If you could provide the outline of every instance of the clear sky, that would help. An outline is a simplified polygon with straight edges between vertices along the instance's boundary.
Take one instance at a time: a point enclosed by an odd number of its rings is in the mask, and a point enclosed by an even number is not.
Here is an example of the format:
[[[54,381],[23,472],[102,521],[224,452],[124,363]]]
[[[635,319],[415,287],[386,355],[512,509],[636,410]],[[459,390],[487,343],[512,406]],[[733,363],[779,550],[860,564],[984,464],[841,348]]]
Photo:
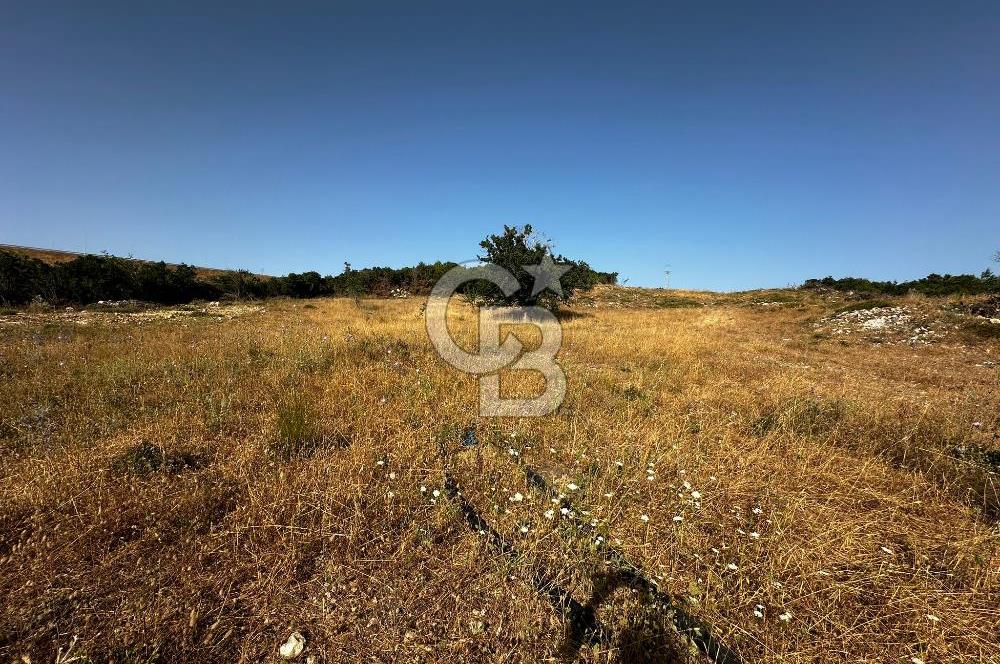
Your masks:
[[[345,260],[357,267],[473,258],[481,238],[507,224],[532,223],[555,241],[558,250],[640,285],[661,285],[669,263],[672,286],[721,289],[781,286],[828,274],[904,279],[936,272],[980,272],[1000,245],[1000,2],[867,2],[709,3],[391,2],[52,2],[0,0],[0,242],[124,255],[275,273],[310,269],[339,274]]]

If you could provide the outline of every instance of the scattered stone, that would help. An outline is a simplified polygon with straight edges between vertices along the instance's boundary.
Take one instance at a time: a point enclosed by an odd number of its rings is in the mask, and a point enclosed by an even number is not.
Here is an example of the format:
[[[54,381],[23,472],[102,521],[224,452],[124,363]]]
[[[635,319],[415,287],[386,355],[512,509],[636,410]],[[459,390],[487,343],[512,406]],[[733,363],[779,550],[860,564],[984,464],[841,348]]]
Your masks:
[[[834,336],[862,336],[876,343],[918,345],[926,345],[942,337],[944,334],[934,329],[930,323],[918,320],[910,310],[904,307],[876,307],[869,309],[862,309],[843,312],[826,318],[814,324],[818,331],[824,331]]]
[[[303,652],[306,643],[303,635],[296,631],[293,631],[288,638],[285,643],[280,646],[279,651],[280,656],[287,660],[292,660],[296,658]]]

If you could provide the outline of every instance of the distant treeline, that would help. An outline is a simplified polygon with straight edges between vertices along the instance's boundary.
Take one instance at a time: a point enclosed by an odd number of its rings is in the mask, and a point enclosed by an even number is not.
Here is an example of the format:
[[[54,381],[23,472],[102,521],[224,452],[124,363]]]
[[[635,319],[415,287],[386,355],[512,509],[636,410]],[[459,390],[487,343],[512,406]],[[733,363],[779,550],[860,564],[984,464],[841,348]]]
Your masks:
[[[987,269],[980,275],[944,275],[932,274],[920,279],[902,282],[875,281],[852,277],[837,279],[830,277],[806,280],[802,288],[813,289],[827,289],[884,295],[903,295],[910,292],[916,292],[931,296],[943,296],[956,294],[969,295],[1000,292],[1000,276],[995,275],[991,270]]]
[[[195,300],[254,299],[282,296],[297,298],[329,296],[386,296],[404,291],[413,295],[429,293],[435,281],[457,264],[449,262],[421,263],[416,266],[400,268],[378,267],[354,269],[347,263],[342,274],[321,276],[318,272],[291,273],[282,277],[259,276],[244,270],[219,272],[207,277],[199,275],[195,268],[184,264],[172,266],[162,262],[148,262],[105,255],[81,255],[68,261],[50,264],[18,252],[0,250],[0,304],[19,305],[36,300],[61,304],[83,304],[112,300],[137,300],[162,304],[181,304]],[[588,286],[604,283],[617,283],[617,273],[596,272],[583,261],[572,264],[573,276]]]

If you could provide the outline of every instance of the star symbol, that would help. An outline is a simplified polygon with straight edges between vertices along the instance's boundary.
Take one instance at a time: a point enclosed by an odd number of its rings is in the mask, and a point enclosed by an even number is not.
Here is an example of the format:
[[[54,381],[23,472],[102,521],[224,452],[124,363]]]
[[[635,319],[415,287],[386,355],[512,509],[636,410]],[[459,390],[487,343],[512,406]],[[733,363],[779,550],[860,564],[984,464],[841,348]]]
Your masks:
[[[560,281],[560,277],[566,272],[570,270],[572,266],[567,264],[557,265],[553,260],[550,254],[546,253],[543,257],[538,265],[526,265],[522,266],[524,270],[531,274],[535,279],[531,295],[533,297],[547,288],[561,296],[563,295]]]

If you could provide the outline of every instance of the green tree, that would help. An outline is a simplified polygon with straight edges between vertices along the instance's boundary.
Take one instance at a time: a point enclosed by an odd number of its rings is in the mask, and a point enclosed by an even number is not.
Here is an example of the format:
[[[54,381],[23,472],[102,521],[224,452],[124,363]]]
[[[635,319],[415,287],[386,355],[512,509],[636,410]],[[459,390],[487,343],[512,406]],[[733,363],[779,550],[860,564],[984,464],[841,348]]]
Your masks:
[[[501,306],[540,306],[554,311],[577,290],[586,290],[601,282],[606,282],[610,276],[595,272],[584,262],[578,262],[554,253],[551,244],[540,239],[529,224],[521,228],[505,225],[503,233],[489,236],[479,243],[484,252],[477,258],[504,268],[514,275],[520,286],[517,291],[506,297],[494,284],[477,282],[464,292],[488,305]]]
[[[52,270],[50,266],[37,259],[12,252],[0,251],[0,304],[9,305],[25,304],[35,297],[41,297],[45,299],[52,299]]]

